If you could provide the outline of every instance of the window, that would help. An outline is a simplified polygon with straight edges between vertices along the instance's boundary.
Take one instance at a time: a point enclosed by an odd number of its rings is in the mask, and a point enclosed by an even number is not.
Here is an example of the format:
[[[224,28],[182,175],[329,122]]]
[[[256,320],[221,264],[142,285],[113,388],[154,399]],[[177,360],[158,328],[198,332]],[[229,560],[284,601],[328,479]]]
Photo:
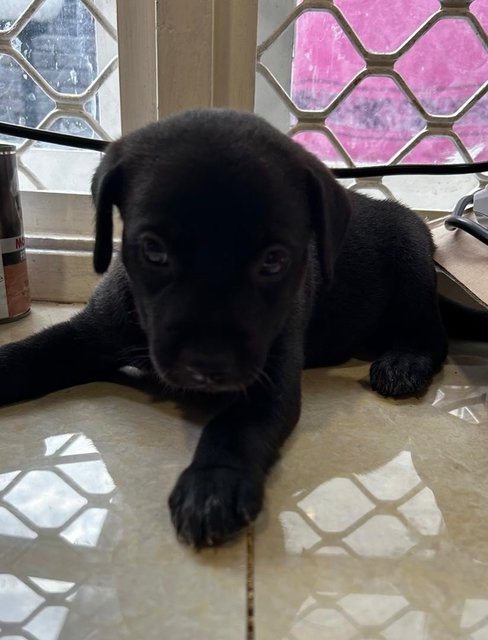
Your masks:
[[[485,131],[488,120],[488,39],[484,28],[488,23],[488,6],[485,2],[421,0],[407,5],[401,0],[363,2],[359,0],[284,2],[261,0],[259,16],[261,24],[258,40],[257,110],[295,138],[333,167],[375,164],[472,162],[488,159]],[[459,198],[486,181],[484,176],[454,176],[434,179],[431,175],[348,181],[352,189],[367,190],[381,197],[397,197],[417,209],[451,209]]]
[[[0,114],[2,121],[88,137],[109,139],[120,135],[120,106],[118,80],[115,0],[107,0],[85,3],[80,0],[49,0],[36,6],[24,0],[9,0],[0,22],[0,28],[7,43],[6,53],[0,54],[0,91],[2,95]],[[17,152],[20,187],[25,190],[38,189],[53,191],[88,192],[91,174],[99,160],[99,153],[64,149],[57,146],[26,140],[19,144]]]
[[[488,120],[488,38],[488,4],[482,0],[419,0],[406,6],[404,0],[334,0],[201,0],[192,3],[175,0],[135,2],[131,0],[2,0],[0,31],[0,91],[8,98],[0,100],[0,119],[106,138],[113,137],[176,111],[197,106],[225,106],[256,111],[302,143],[333,167],[376,163],[479,161],[488,157],[484,133]],[[18,140],[25,228],[31,269],[30,276],[35,297],[56,300],[83,300],[89,295],[95,281],[91,265],[93,215],[88,188],[99,154]],[[415,176],[346,181],[351,188],[382,197],[395,196],[418,210],[450,210],[457,200],[488,180],[484,174],[446,177]]]

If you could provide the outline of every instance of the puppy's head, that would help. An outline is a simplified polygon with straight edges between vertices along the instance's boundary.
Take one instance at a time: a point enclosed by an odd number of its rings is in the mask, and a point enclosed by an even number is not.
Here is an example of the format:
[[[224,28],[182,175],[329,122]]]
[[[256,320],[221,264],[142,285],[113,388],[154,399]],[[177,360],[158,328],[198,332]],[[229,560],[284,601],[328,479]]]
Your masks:
[[[116,204],[123,220],[122,259],[129,278],[140,318],[148,337],[151,359],[161,377],[174,386],[212,391],[243,389],[260,376],[273,342],[281,332],[305,282],[311,237],[317,240],[324,279],[329,281],[345,234],[350,213],[348,196],[317,159],[255,115],[221,110],[190,111],[149,126],[111,144],[93,179],[93,192],[96,208],[96,240],[94,262],[97,273],[107,270],[112,255],[112,207]]]

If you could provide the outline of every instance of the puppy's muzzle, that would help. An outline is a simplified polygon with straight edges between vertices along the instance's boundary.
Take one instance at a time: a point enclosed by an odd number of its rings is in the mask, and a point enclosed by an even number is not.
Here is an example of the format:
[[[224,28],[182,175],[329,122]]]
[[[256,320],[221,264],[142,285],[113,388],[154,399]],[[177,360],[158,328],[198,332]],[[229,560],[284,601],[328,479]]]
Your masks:
[[[165,377],[171,382],[182,388],[213,392],[232,391],[241,390],[251,382],[251,376],[240,368],[233,354],[215,352],[213,353],[200,354],[189,349],[184,349],[178,358],[177,363],[167,373]]]

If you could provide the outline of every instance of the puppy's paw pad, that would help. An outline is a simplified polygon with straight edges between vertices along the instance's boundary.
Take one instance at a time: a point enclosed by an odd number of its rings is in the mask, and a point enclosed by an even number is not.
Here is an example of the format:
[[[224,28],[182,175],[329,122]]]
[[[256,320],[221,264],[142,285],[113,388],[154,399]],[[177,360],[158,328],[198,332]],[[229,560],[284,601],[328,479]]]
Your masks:
[[[230,538],[255,519],[262,507],[263,495],[263,478],[253,479],[250,473],[246,474],[235,469],[223,467],[198,468],[192,465],[182,473],[169,498],[169,504],[172,520],[180,540],[197,548],[221,544]]]
[[[424,390],[429,383],[434,372],[433,360],[429,355],[421,354],[397,352],[389,352],[371,364],[370,372],[370,382],[373,390],[386,397],[396,397],[414,395]]]

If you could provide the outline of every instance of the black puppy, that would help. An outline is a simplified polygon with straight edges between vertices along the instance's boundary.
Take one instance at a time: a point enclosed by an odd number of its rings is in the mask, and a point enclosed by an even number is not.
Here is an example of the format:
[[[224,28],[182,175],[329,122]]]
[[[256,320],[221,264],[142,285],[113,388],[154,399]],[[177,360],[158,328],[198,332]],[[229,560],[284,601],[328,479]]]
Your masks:
[[[195,110],[155,123],[111,144],[93,179],[96,220],[95,270],[105,272],[112,258],[112,207],[116,205],[124,222],[121,257],[116,257],[85,309],[72,319],[0,349],[0,402],[8,403],[99,378],[128,364],[154,371],[164,385],[201,392],[234,394],[228,407],[205,427],[191,465],[182,473],[168,501],[178,536],[196,547],[221,543],[256,517],[262,507],[265,476],[299,417],[302,367],[336,364],[365,351],[379,354],[371,367],[371,387],[386,397],[421,392],[446,357],[447,343],[438,307],[432,243],[427,227],[409,210],[397,203],[377,201],[343,190],[320,161],[257,116],[222,110]]]

